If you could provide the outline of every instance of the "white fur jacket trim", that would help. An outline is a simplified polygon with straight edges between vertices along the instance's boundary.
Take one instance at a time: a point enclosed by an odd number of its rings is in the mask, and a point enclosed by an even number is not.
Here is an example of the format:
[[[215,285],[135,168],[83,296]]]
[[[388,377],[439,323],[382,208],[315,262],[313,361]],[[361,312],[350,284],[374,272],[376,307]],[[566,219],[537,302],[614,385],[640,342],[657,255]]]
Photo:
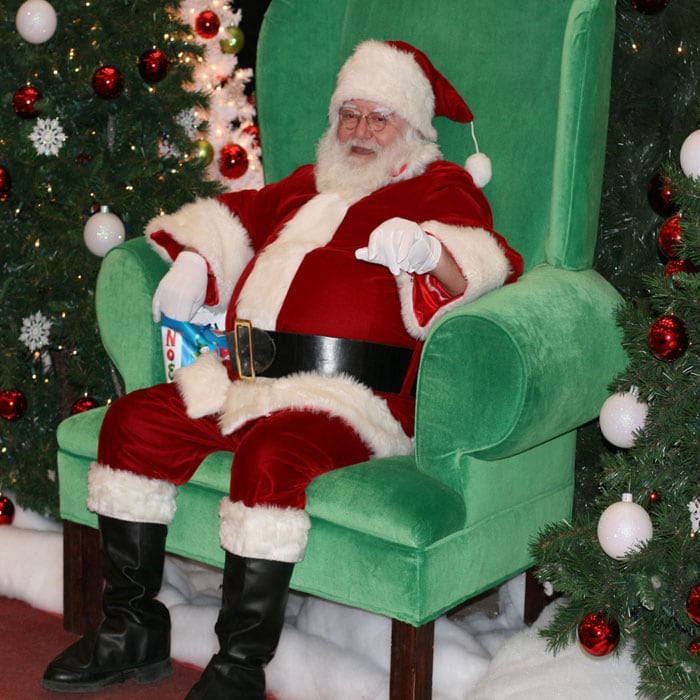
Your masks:
[[[177,487],[168,481],[153,479],[123,470],[116,470],[93,461],[88,472],[88,494],[87,505],[88,509],[101,515],[125,521],[155,523],[169,525],[173,520],[176,510]]]
[[[251,320],[258,327],[268,329],[276,328],[278,315],[294,278],[305,256],[310,252],[327,244],[332,238],[347,212],[349,203],[336,194],[318,194],[298,209],[294,216],[283,226],[275,241],[266,246],[256,259],[255,264],[238,295],[236,307],[238,317]]]
[[[217,280],[219,295],[218,309],[225,310],[232,294],[234,286],[254,252],[248,234],[239,221],[224,204],[215,199],[198,199],[182,207],[174,213],[153,218],[146,226],[145,233],[152,248],[167,262],[171,260],[166,250],[151,238],[152,234],[160,230],[166,230],[180,245],[193,247],[205,258]]]
[[[276,379],[259,377],[255,382],[223,382],[219,380],[207,384],[205,378],[215,376],[211,369],[216,362],[224,368],[216,354],[201,355],[196,362],[177,371],[174,379],[185,404],[188,416],[194,418],[219,412],[219,424],[223,434],[230,434],[250,420],[283,409],[323,411],[342,418],[352,425],[375,457],[413,453],[413,442],[404,432],[399,423],[391,413],[385,400],[375,394],[367,387],[353,378],[343,375],[328,377],[312,372],[303,372]]]
[[[217,354],[209,352],[201,354],[193,364],[179,368],[174,372],[174,378],[180,394],[184,400],[186,412],[189,418],[196,419],[221,412],[226,401],[230,383],[227,370]]]
[[[408,332],[411,336],[421,340],[426,338],[436,321],[450,310],[473,301],[484,294],[503,285],[511,272],[510,264],[504,251],[488,230],[479,228],[454,226],[432,220],[420,223],[423,229],[438,238],[452,255],[459,266],[467,282],[467,288],[465,292],[440,308],[425,325],[421,325],[415,315],[413,303],[413,279],[408,273],[402,272],[396,278],[399,291],[403,321]]]
[[[310,519],[306,511],[293,508],[283,508],[266,505],[247,506],[241,502],[233,502],[228,498],[223,498],[220,503],[219,512],[219,522],[220,542],[223,549],[238,556],[293,563],[301,561],[304,557],[310,526]]]

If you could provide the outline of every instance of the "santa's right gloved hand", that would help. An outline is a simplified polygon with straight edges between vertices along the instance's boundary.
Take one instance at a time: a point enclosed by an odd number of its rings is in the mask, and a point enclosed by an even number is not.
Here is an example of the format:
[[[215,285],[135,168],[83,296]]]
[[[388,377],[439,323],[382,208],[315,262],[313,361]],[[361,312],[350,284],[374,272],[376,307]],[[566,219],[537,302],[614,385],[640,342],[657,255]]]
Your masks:
[[[153,297],[152,306],[153,322],[158,322],[163,314],[175,320],[188,322],[202,306],[206,295],[208,281],[207,270],[207,264],[203,257],[196,253],[189,251],[182,251],[177,257],[168,271],[161,280]]]

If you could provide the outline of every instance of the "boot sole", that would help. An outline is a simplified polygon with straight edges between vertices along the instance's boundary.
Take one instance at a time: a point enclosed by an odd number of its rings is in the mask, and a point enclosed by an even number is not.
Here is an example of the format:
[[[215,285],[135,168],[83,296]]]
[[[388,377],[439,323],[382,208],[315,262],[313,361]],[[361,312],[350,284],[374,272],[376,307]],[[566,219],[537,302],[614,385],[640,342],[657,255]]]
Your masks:
[[[119,671],[98,680],[87,682],[60,681],[48,679],[42,679],[41,684],[46,690],[68,693],[86,693],[95,692],[111,686],[122,683],[128,680],[133,680],[141,684],[146,684],[159,681],[172,675],[173,671],[170,659],[145,666]]]

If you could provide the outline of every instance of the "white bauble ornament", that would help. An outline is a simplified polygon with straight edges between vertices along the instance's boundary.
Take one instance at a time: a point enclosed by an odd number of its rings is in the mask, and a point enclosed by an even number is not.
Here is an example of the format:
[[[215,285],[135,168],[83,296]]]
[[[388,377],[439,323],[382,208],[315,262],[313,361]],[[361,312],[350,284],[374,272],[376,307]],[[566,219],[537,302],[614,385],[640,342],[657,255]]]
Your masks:
[[[653,531],[651,520],[646,510],[640,505],[633,502],[631,493],[624,493],[621,500],[611,505],[602,513],[597,526],[597,534],[600,545],[607,555],[615,559],[623,559],[634,549],[652,539]]]
[[[120,218],[114,214],[110,212],[108,206],[101,206],[100,211],[90,216],[85,225],[83,233],[84,241],[87,248],[94,254],[101,257],[105,255],[110,250],[121,243],[125,240],[125,228]]]
[[[20,7],[16,14],[16,28],[21,37],[26,41],[33,44],[40,44],[49,40],[55,32],[57,24],[57,15],[52,5],[46,0],[26,0]]]
[[[600,428],[603,435],[611,444],[623,448],[631,448],[635,441],[635,433],[644,427],[649,405],[639,400],[637,390],[633,389],[630,391],[611,395],[602,406],[599,417],[600,421]]]
[[[694,180],[700,178],[700,128],[690,134],[683,143],[680,150],[680,163],[684,174]]]

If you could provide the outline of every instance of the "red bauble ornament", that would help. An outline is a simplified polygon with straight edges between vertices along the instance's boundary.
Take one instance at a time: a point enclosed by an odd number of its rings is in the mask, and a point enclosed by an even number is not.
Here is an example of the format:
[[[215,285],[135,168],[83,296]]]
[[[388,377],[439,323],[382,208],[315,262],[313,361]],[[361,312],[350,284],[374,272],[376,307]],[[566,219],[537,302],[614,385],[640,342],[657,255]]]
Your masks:
[[[657,358],[668,362],[673,362],[684,353],[688,346],[688,338],[684,323],[681,319],[673,315],[666,315],[655,320],[651,325],[648,336],[650,348]]]
[[[11,189],[11,177],[9,171],[4,167],[0,165],[0,202],[6,201],[9,197]]]
[[[124,86],[124,80],[123,76],[119,70],[112,66],[102,66],[95,71],[92,81],[92,85],[95,92],[98,96],[107,99],[112,99],[116,98],[122,93]]]
[[[145,81],[151,83],[156,83],[161,81],[165,78],[169,71],[170,63],[168,56],[162,51],[154,48],[143,53],[140,57],[138,66],[140,74]]]
[[[631,4],[634,8],[643,13],[649,15],[658,13],[667,7],[670,1],[671,0],[632,0]]]
[[[219,170],[222,175],[227,178],[234,179],[242,177],[247,170],[249,165],[247,152],[239,145],[230,143],[222,148],[219,157]]]
[[[690,260],[685,259],[681,260],[671,260],[665,265],[664,272],[665,276],[671,277],[676,273],[684,273],[693,274],[697,272],[697,268]]]
[[[675,258],[678,254],[678,247],[682,242],[682,229],[680,223],[682,219],[682,215],[675,215],[666,220],[660,228],[657,240],[659,247],[666,256],[670,258]]]
[[[93,398],[88,396],[84,396],[74,402],[71,408],[71,415],[73,415],[84,412],[90,410],[99,406],[99,402]]]
[[[15,507],[11,500],[0,492],[0,525],[10,525],[13,521],[15,513]]]
[[[594,656],[603,656],[612,652],[616,647],[619,641],[620,636],[620,632],[618,624],[615,620],[609,620],[602,611],[588,614],[581,622],[578,629],[578,639],[584,651]]]
[[[38,100],[42,98],[42,93],[35,87],[31,85],[26,85],[21,87],[14,93],[13,100],[13,108],[17,115],[24,118],[33,118],[37,116],[38,112],[35,105]]]
[[[257,146],[260,146],[260,130],[257,124],[250,124],[243,128],[243,133],[248,135],[253,139],[253,143]]]
[[[661,497],[656,490],[652,490],[649,495],[648,500],[650,506],[654,506],[660,503],[661,503]]]
[[[700,626],[700,584],[697,584],[689,591],[686,602],[686,611],[693,624]]]
[[[696,656],[700,657],[700,637],[696,637],[689,643],[688,647],[688,651]]]
[[[260,135],[258,126],[252,123],[251,125],[244,127],[242,131],[251,137],[255,146],[260,147]]]
[[[216,36],[220,27],[220,19],[213,11],[205,10],[198,15],[195,21],[195,30],[199,36],[205,39],[210,39]]]
[[[661,216],[670,217],[678,212],[678,206],[673,200],[673,195],[671,179],[656,172],[649,182],[647,188],[647,194],[648,200],[653,210]]]
[[[4,390],[0,392],[0,416],[8,421],[19,420],[25,414],[27,407],[26,399],[23,393],[18,390]]]

